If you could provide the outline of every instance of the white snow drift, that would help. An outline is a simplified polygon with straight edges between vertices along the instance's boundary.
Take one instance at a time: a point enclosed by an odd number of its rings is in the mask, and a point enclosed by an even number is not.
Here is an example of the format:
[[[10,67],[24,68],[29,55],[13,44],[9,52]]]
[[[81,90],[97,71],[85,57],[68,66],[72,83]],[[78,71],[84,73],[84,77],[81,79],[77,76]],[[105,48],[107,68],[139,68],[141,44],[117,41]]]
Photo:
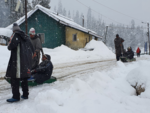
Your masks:
[[[91,48],[91,47],[95,49],[92,51],[86,51],[78,50],[78,51],[70,49],[70,48],[64,45],[59,46],[61,47],[55,47],[57,48],[53,49],[44,48],[44,52],[45,54],[49,54],[51,57],[51,59],[54,65],[60,63],[73,62],[80,61],[93,60],[98,59],[100,60],[115,59],[115,57],[114,53],[113,53],[107,48],[108,47],[104,45],[103,42],[99,41],[92,40],[87,44],[86,48]],[[0,70],[1,71],[5,72],[6,70],[10,55],[10,51],[8,51],[6,46],[0,46],[1,55],[0,56],[0,62],[1,60],[0,67],[1,67]]]

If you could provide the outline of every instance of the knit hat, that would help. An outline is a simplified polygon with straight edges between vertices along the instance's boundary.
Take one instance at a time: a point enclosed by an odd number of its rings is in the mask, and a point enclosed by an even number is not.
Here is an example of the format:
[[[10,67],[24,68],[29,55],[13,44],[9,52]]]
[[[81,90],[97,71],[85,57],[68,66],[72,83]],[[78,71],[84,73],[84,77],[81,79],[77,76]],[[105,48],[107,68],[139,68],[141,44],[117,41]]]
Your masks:
[[[47,54],[42,55],[48,59],[46,60],[51,60],[51,56]]]
[[[119,34],[116,34],[116,37],[119,37]]]
[[[14,23],[13,26],[12,30],[15,31],[21,31],[21,30],[17,23]]]
[[[128,47],[128,50],[132,49],[130,48],[132,47]]]
[[[32,28],[29,30],[29,34],[34,35],[35,35],[35,30],[36,29]]]

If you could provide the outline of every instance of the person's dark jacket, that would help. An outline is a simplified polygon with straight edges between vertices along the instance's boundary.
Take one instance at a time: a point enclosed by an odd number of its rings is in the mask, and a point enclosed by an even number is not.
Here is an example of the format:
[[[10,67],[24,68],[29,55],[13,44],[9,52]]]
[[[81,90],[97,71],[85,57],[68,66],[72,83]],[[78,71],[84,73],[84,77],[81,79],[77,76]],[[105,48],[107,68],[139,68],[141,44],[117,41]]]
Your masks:
[[[36,34],[32,39],[31,37],[31,41],[35,52],[40,53],[41,48],[42,50],[42,45],[40,39]]]
[[[120,38],[115,38],[114,41],[116,53],[116,55],[121,55],[121,52],[123,52],[124,46],[123,48],[123,43],[121,42],[124,42],[124,39],[123,39],[119,37]]]
[[[28,36],[27,37],[23,31],[15,31],[12,36],[11,35],[10,41],[8,45],[8,50],[12,51],[11,52],[11,54],[8,66],[7,68],[6,77],[17,78],[25,78],[30,77],[31,73],[30,72],[32,64],[32,60],[33,48]]]
[[[39,85],[40,84],[49,79],[50,79],[51,76],[53,71],[53,65],[49,58],[47,59],[49,60],[46,60],[39,64],[39,67],[35,69],[35,73],[34,75],[35,83],[36,81]]]
[[[134,52],[131,50],[133,49],[127,51],[127,58],[132,59],[133,59],[134,55]]]
[[[36,55],[32,60],[32,69],[38,68],[36,67],[39,65],[40,57],[40,50],[42,50],[42,46],[40,38],[36,35],[32,38],[31,37],[31,41],[34,49],[34,53],[36,53]]]
[[[123,55],[125,57],[127,57],[127,53],[125,49],[124,48]]]

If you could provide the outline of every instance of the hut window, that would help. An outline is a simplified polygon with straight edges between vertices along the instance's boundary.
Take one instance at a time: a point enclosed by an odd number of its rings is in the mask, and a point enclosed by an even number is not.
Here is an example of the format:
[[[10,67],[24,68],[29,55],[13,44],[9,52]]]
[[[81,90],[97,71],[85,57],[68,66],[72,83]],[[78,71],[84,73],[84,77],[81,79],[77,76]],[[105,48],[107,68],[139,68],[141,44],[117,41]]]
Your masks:
[[[77,34],[73,34],[73,41],[77,41]]]
[[[45,34],[43,33],[38,33],[38,35],[40,38],[42,42],[43,45],[45,42]]]

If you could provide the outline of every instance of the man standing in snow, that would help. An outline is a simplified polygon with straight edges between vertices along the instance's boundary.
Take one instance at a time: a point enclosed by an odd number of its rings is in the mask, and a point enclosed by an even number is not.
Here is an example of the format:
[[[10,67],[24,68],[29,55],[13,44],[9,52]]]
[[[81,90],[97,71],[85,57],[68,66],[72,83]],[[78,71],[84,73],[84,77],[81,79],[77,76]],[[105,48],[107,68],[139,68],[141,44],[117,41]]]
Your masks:
[[[42,45],[40,39],[35,33],[35,29],[33,28],[32,27],[29,31],[30,36],[31,40],[34,50],[34,55],[32,57],[33,61],[32,59],[32,69],[33,69],[37,68],[40,60],[40,50],[42,49]]]
[[[26,99],[28,99],[28,94],[29,96],[28,89],[28,84],[27,79],[31,76],[30,73],[31,68],[32,56],[33,52],[32,45],[28,36],[26,35],[25,34],[15,22],[13,25],[13,33],[8,44],[8,50],[12,51],[11,52],[11,54],[8,66],[7,68],[6,77],[10,77],[11,79],[11,83],[12,91],[13,95],[11,99],[7,99],[7,102],[16,102],[20,100],[20,96],[19,89],[20,81],[22,81],[21,84],[22,89],[23,93],[23,96],[22,94],[21,98]]]
[[[120,38],[118,34],[116,34],[116,38],[114,39],[115,49],[116,55],[116,59],[118,62],[121,55],[122,55],[123,49],[123,44],[122,44],[124,41],[124,39]]]

